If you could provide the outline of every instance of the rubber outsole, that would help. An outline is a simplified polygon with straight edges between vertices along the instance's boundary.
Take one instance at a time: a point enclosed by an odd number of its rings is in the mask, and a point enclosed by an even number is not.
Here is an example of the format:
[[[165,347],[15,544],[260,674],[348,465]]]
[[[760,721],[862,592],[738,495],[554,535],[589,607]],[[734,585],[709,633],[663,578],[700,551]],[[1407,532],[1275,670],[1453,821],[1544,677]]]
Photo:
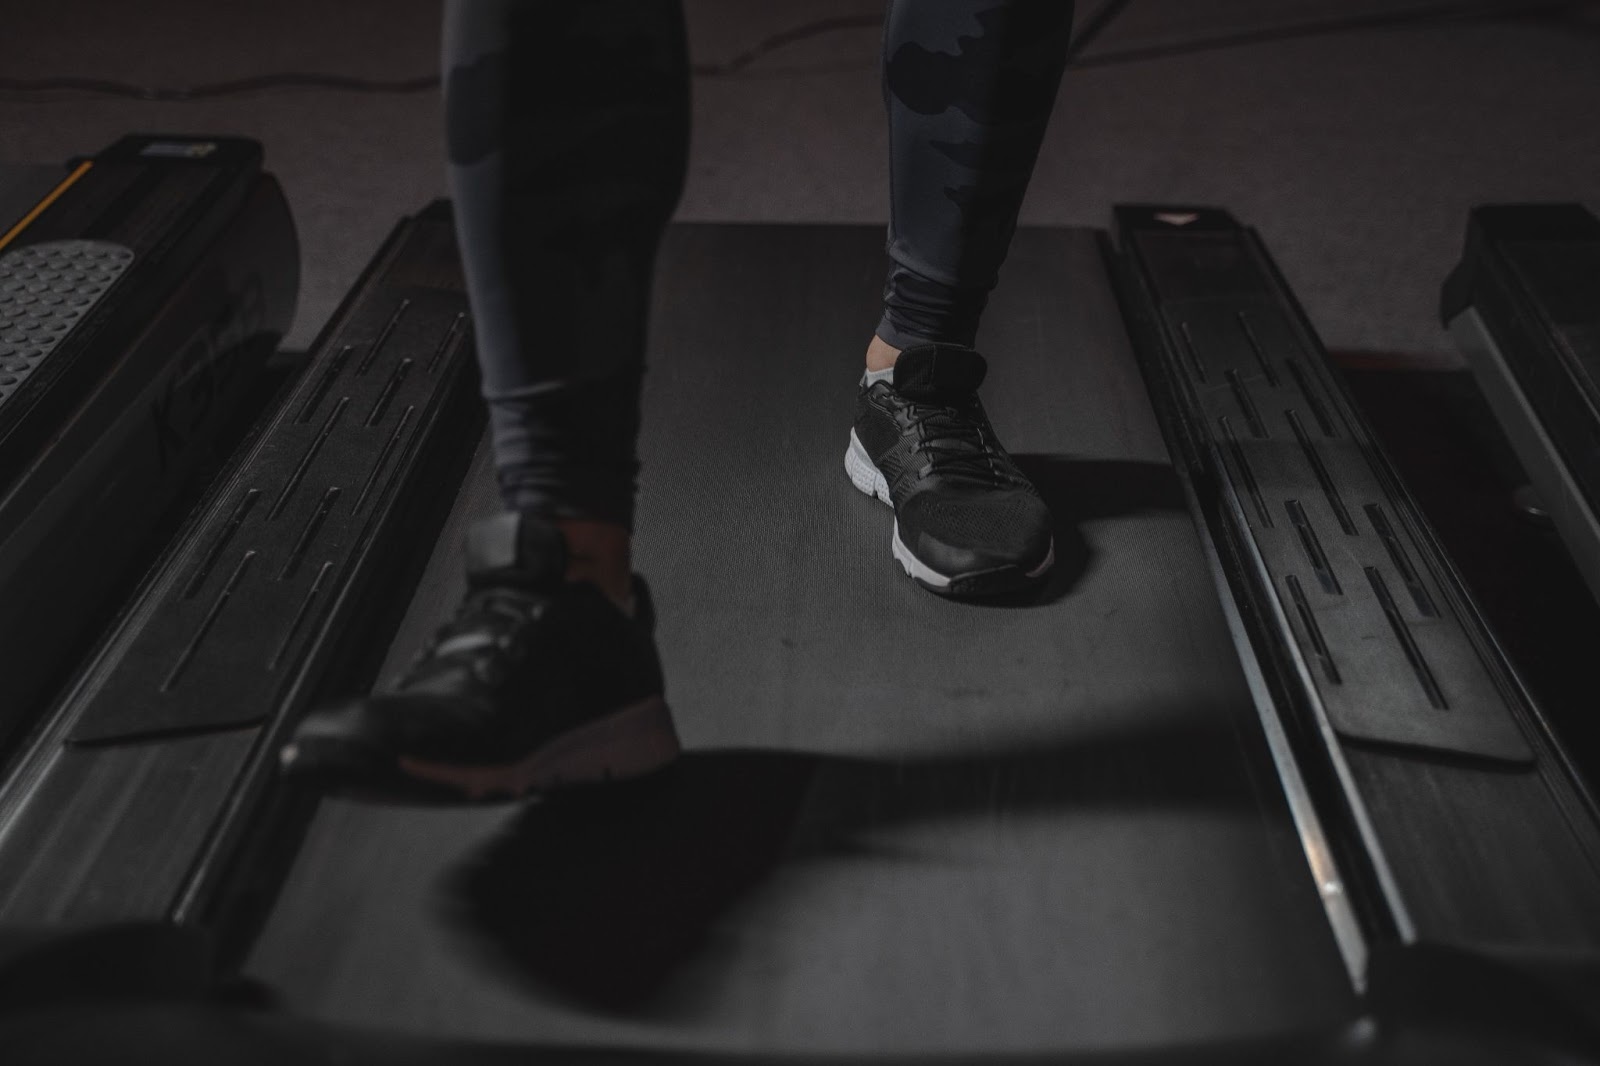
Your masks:
[[[916,556],[900,538],[897,517],[892,532],[891,551],[908,576],[919,585],[937,594],[953,597],[997,596],[1034,587],[1054,564],[1054,543],[1052,539],[1045,558],[1038,566],[1030,570],[1014,565],[957,574],[942,574]],[[845,470],[853,485],[864,494],[876,498],[892,509],[894,505],[885,477],[867,454],[853,428],[845,457]]]
[[[513,798],[570,786],[624,780],[644,776],[668,765],[680,755],[681,746],[668,704],[661,696],[652,696],[556,737],[520,760],[499,765],[455,765],[401,757],[396,762],[401,772],[426,782],[450,787],[470,799]]]
[[[356,737],[297,738],[280,752],[280,764],[285,774],[356,799],[477,802],[512,800],[565,787],[607,783],[646,776],[673,763],[682,751],[667,701],[658,695],[640,701],[553,738],[521,759],[502,764],[451,764],[394,755]]]

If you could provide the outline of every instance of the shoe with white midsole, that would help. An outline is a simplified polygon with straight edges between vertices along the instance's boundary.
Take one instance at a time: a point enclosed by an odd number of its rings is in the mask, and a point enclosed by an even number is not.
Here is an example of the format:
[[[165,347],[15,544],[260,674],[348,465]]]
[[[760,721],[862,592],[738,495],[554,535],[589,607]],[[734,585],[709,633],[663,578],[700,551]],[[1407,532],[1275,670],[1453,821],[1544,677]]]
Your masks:
[[[892,554],[912,579],[932,592],[954,597],[978,597],[1013,592],[1038,584],[1054,563],[1052,521],[1047,505],[999,442],[977,395],[988,365],[972,348],[940,343],[909,347],[897,358],[892,379],[862,386],[845,461],[846,472],[857,489],[888,504],[895,511]]]
[[[440,629],[394,690],[314,711],[302,721],[279,757],[285,772],[332,787],[368,793],[414,795],[472,800],[508,799],[568,786],[639,777],[669,764],[679,753],[679,740],[664,695],[663,675],[652,635],[654,616],[647,585],[635,574],[631,618],[590,582],[566,582],[566,547],[560,529],[527,516],[505,513],[473,525],[467,542],[468,591],[454,618]]]

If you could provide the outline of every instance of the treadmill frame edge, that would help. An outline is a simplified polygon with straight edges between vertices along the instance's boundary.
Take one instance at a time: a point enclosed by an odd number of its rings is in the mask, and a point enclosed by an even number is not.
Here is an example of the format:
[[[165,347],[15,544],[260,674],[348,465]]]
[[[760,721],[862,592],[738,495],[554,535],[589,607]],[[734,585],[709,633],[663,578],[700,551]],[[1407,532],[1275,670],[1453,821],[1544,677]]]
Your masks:
[[[1181,350],[1160,316],[1152,323],[1145,307],[1155,305],[1133,254],[1106,241],[1106,252],[1114,264],[1111,272],[1138,359],[1169,446],[1207,554],[1274,759],[1284,757],[1294,771],[1280,780],[1298,825],[1315,830],[1303,839],[1309,867],[1318,870],[1317,845],[1343,845],[1345,851],[1329,855],[1336,872],[1341,865],[1364,878],[1352,887],[1377,890],[1328,911],[1342,950],[1347,949],[1346,933],[1360,938],[1365,963],[1350,975],[1359,992],[1380,998],[1390,1009],[1407,1010],[1423,982],[1417,978],[1431,966],[1445,965],[1451,951],[1467,950],[1477,959],[1523,971],[1512,955],[1492,944],[1460,945],[1440,952],[1419,937],[1345,757],[1271,580],[1262,585],[1263,561],[1253,540],[1247,537],[1239,577],[1271,591],[1260,637],[1238,644],[1238,635],[1251,629],[1238,607],[1212,523],[1218,523],[1221,539],[1237,552],[1240,547],[1226,520],[1229,515],[1247,529],[1241,502],[1225,478],[1220,486],[1211,471],[1227,469],[1207,435],[1197,441],[1184,404],[1170,392],[1188,382],[1180,366],[1172,365]],[[1462,578],[1392,463],[1362,420],[1348,385],[1335,372],[1303,308],[1255,229],[1235,222],[1283,297],[1290,323],[1313,357],[1306,363],[1361,423],[1356,428],[1371,467],[1395,500],[1405,503],[1398,516],[1412,535],[1431,551],[1448,582],[1440,587],[1468,625],[1463,627],[1493,678],[1505,687],[1507,709],[1526,735],[1536,757],[1551,758],[1572,795],[1545,786],[1562,817],[1600,821],[1593,793],[1572,763]],[[1301,684],[1277,700],[1257,640],[1269,641],[1276,631],[1282,647],[1266,649],[1268,661],[1283,660]],[[1357,832],[1331,836],[1315,808],[1322,803],[1335,804],[1331,817],[1347,819]],[[1315,789],[1306,777],[1330,772],[1334,780]],[[1353,930],[1340,929],[1346,916],[1357,923]],[[1581,852],[1592,865],[1597,857],[1586,848]],[[1295,715],[1293,708],[1303,701],[1306,715]],[[1303,806],[1312,821],[1298,823]],[[1308,734],[1308,721],[1320,736]]]
[[[1180,408],[1168,394],[1166,376],[1152,373],[1150,360],[1166,360],[1171,340],[1165,336],[1165,323],[1149,320],[1135,294],[1145,295],[1145,283],[1127,256],[1118,250],[1111,234],[1099,230],[1100,246],[1130,341],[1193,521],[1281,788],[1297,832],[1303,854],[1353,989],[1360,995],[1367,993],[1371,946],[1353,900],[1331,836],[1317,808],[1275,698],[1264,662],[1234,597],[1228,565],[1210,525],[1224,501],[1230,510],[1238,513],[1241,507],[1234,493],[1226,493],[1207,476],[1200,449],[1189,437],[1189,428]],[[1374,847],[1378,846],[1364,809],[1356,817]],[[1331,737],[1331,728],[1319,703],[1314,711],[1319,727]],[[1272,623],[1287,632],[1287,623],[1275,601],[1277,616]],[[1304,674],[1306,667],[1293,644],[1296,670]],[[1336,770],[1344,781],[1350,773],[1341,760]],[[1259,581],[1260,558],[1252,558],[1255,580]],[[1392,877],[1385,866],[1386,886],[1393,893]],[[1218,502],[1207,507],[1207,497]]]
[[[1514,424],[1505,417],[1505,408],[1519,408],[1530,415],[1527,431],[1549,447],[1550,468],[1546,475],[1572,487],[1570,499],[1579,513],[1568,521],[1581,521],[1590,527],[1590,536],[1600,544],[1600,520],[1588,507],[1584,495],[1572,480],[1570,472],[1547,436],[1526,395],[1516,380],[1503,351],[1475,307],[1470,307],[1448,323],[1448,331],[1465,353],[1477,343],[1479,349],[1503,374],[1504,395],[1488,400],[1503,429]],[[1574,788],[1586,805],[1586,814],[1600,821],[1600,798],[1562,745],[1552,742],[1550,752],[1561,761]],[[1513,680],[1527,701],[1526,709],[1544,735],[1554,738],[1555,732],[1522,680],[1519,672],[1512,668],[1510,672]],[[1600,600],[1600,559],[1587,561],[1572,553],[1574,563],[1587,580],[1595,597]],[[1532,467],[1519,449],[1517,455],[1536,484],[1541,473]],[[1473,362],[1473,371],[1476,376],[1482,363]],[[1551,518],[1560,528],[1560,521],[1552,511]],[[1487,394],[1494,390],[1479,389]]]

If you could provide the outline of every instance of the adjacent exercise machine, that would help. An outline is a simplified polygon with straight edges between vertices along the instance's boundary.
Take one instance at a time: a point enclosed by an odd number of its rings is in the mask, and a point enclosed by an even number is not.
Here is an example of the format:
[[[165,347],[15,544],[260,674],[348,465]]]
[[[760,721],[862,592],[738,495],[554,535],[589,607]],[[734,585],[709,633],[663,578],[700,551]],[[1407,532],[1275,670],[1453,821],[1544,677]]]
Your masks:
[[[298,289],[298,251],[289,212],[275,180],[263,172],[260,145],[238,138],[133,136],[64,167],[0,166],[0,589],[0,749],[32,724],[161,545],[149,543],[213,449],[259,401],[259,374],[289,326]]]
[[[1462,259],[1443,289],[1441,316],[1463,352],[1533,484],[1542,507],[1560,533],[1593,592],[1600,598],[1600,381],[1600,220],[1579,204],[1482,206],[1471,212]]]

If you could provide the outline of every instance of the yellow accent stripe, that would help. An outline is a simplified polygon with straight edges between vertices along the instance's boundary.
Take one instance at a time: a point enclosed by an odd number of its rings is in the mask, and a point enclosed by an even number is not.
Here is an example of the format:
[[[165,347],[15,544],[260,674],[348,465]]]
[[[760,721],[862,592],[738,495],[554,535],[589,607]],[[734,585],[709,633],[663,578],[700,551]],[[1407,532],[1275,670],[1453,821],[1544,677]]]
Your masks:
[[[0,237],[0,250],[2,250],[16,238],[92,167],[92,161],[85,161],[76,168],[25,216]]]

